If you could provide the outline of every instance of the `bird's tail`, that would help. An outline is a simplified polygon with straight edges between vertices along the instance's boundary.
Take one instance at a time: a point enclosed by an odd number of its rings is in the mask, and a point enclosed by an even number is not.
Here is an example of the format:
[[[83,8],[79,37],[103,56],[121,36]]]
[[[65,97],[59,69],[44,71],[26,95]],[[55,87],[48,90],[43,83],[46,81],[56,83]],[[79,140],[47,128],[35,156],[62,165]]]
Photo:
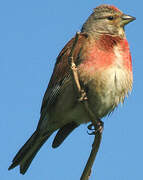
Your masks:
[[[28,140],[22,147],[16,155],[13,160],[11,165],[10,166],[8,170],[12,169],[19,165],[20,165],[20,173],[25,174],[25,173],[29,167],[33,159],[41,147],[50,136],[52,134],[50,133],[45,136],[42,136],[41,134],[36,131],[33,134]]]

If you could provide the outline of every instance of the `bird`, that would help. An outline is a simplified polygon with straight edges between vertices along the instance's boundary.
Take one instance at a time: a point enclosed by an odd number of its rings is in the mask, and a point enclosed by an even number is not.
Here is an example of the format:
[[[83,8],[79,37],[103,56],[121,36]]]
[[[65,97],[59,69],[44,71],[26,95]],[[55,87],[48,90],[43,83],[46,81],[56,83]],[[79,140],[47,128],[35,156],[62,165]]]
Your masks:
[[[132,60],[129,45],[125,33],[125,25],[135,20],[135,17],[125,14],[113,5],[103,4],[96,7],[83,25],[79,34],[77,43],[72,55],[74,63],[76,64],[77,72],[80,83],[84,89],[88,98],[87,101],[90,108],[97,118],[100,119],[111,113],[119,104],[124,102],[124,100],[132,90],[133,77],[132,68]],[[86,123],[90,123],[90,118],[84,108],[78,100],[71,74],[71,69],[68,62],[68,58],[71,52],[76,36],[74,36],[65,46],[58,55],[52,75],[45,93],[43,99],[40,114],[40,118],[36,130],[18,152],[12,161],[12,163],[9,167],[9,170],[15,168],[16,166],[20,166],[20,173],[25,174],[31,163],[41,147],[56,130],[57,133],[53,140],[52,147],[55,148],[59,147],[69,134],[80,125]]]

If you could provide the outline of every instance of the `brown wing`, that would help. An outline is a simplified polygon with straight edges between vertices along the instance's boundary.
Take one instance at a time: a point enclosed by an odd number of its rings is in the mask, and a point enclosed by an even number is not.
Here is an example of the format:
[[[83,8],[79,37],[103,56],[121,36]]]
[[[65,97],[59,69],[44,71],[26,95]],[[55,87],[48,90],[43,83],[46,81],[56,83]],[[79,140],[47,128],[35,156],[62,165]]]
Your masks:
[[[49,105],[53,104],[54,103],[57,96],[59,95],[62,88],[62,84],[69,78],[70,74],[70,68],[68,62],[68,57],[71,51],[73,44],[75,40],[75,37],[71,39],[62,50],[57,58],[57,59],[52,76],[50,80],[49,84],[44,96],[41,109],[41,114],[45,108],[46,112],[47,110]],[[82,46],[86,38],[87,37],[83,34],[80,34],[79,37],[78,41],[76,45],[76,48],[73,53],[73,57],[75,62],[77,62],[79,58],[79,54],[82,48]]]

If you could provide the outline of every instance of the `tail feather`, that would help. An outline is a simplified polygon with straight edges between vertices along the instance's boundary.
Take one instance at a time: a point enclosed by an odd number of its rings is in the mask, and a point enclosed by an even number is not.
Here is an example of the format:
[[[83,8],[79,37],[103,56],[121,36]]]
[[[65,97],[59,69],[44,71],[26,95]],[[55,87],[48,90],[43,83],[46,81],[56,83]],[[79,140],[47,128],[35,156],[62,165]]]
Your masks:
[[[73,130],[79,126],[77,123],[73,122],[69,123],[65,125],[61,128],[60,128],[55,137],[52,145],[53,148],[56,148],[62,144],[62,143],[66,138]]]
[[[16,155],[13,160],[12,163],[8,169],[9,170],[14,168],[19,165],[20,165],[20,173],[25,174],[25,173],[29,167],[32,161],[37,153],[41,147],[50,136],[52,134],[50,133],[43,137],[43,136],[36,131],[35,131],[31,137],[29,139],[22,147]]]

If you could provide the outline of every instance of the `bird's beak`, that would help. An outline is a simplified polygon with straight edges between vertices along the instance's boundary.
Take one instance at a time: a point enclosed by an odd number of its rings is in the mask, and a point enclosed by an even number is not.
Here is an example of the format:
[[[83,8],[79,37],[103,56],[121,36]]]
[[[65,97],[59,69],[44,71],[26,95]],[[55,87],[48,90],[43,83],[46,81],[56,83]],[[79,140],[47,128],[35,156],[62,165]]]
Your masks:
[[[121,21],[120,25],[123,26],[137,19],[135,17],[124,14],[121,16]]]

